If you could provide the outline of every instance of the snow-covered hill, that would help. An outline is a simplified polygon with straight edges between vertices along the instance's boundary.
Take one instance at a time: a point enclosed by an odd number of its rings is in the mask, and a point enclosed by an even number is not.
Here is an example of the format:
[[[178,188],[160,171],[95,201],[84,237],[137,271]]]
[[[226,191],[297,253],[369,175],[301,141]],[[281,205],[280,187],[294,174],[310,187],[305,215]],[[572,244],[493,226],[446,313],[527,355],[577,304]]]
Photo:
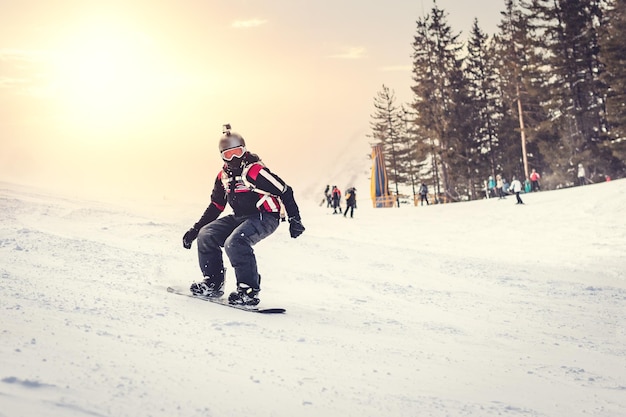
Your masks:
[[[166,293],[166,285],[187,285],[199,277],[195,247],[190,252],[182,248],[181,235],[197,220],[208,202],[200,201],[194,206],[169,201],[155,207],[80,200],[7,183],[0,184],[0,417],[42,416],[181,417],[205,416],[254,417],[335,416],[508,416],[617,417],[626,415],[626,179],[584,187],[524,195],[525,206],[514,205],[514,198],[414,208],[373,209],[364,192],[360,194],[355,219],[347,219],[306,201],[301,204],[306,233],[296,240],[289,238],[286,224],[255,248],[263,278],[262,305],[286,307],[287,315],[267,316],[248,313]],[[227,292],[235,286],[232,269],[227,279]]]

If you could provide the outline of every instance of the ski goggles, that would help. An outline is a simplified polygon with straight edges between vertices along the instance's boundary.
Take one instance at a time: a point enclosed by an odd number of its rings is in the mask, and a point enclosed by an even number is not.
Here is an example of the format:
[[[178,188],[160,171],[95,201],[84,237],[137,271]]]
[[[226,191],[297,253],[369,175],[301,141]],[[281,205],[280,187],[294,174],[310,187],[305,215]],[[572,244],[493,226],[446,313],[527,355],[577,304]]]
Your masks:
[[[234,157],[241,158],[246,152],[246,148],[243,146],[239,146],[233,148],[227,149],[221,152],[221,156],[224,161],[231,161]]]

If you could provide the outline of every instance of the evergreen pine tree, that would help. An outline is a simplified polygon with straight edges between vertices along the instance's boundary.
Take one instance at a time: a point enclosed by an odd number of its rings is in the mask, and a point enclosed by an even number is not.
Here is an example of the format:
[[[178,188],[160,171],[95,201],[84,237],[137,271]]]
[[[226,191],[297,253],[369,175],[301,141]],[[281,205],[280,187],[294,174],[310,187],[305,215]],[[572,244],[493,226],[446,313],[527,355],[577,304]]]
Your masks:
[[[626,36],[626,0],[612,0],[607,8],[602,25],[600,44],[600,53],[599,58],[604,66],[604,71],[601,75],[601,79],[608,87],[606,105],[606,117],[609,127],[610,141],[609,148],[616,161],[606,170],[606,174],[624,176],[626,172],[625,166],[626,160],[626,44],[624,40]]]
[[[402,134],[403,140],[403,148],[406,150],[400,155],[399,162],[402,167],[402,171],[406,173],[407,185],[411,186],[413,201],[416,202],[419,189],[420,179],[424,174],[428,175],[430,171],[426,160],[420,160],[420,155],[425,154],[421,149],[424,141],[419,137],[419,130],[415,129],[415,116],[407,106],[401,105],[401,111],[403,126]]]
[[[549,92],[549,98],[543,103],[545,110],[552,115],[550,124],[558,129],[562,153],[551,153],[549,163],[556,170],[563,170],[565,175],[562,181],[566,184],[575,182],[576,176],[575,170],[578,163],[582,162],[588,169],[590,177],[599,169],[604,172],[606,166],[611,164],[611,156],[604,152],[607,127],[604,115],[606,88],[599,75],[604,71],[599,60],[599,36],[598,31],[602,18],[601,0],[535,0],[527,6],[538,34],[542,35],[538,47],[543,47],[547,53],[547,64],[551,77],[545,79],[545,90]]]
[[[457,186],[458,172],[452,172],[457,154],[461,131],[458,123],[464,112],[460,110],[462,94],[459,90],[463,84],[460,51],[462,47],[458,40],[459,35],[453,33],[447,22],[446,13],[433,2],[431,12],[416,22],[416,33],[413,44],[413,78],[414,84],[411,88],[415,98],[412,106],[416,115],[415,123],[421,132],[421,136],[430,142],[433,167],[436,199],[439,199],[442,186],[446,197],[454,199],[458,198]]]
[[[468,169],[472,188],[471,193],[474,198],[482,195],[477,191],[484,189],[484,181],[490,175],[495,176],[499,169],[496,164],[496,156],[499,152],[499,141],[496,132],[503,114],[499,102],[498,77],[494,50],[491,45],[488,35],[483,32],[475,18],[467,45],[467,56],[464,69],[467,80],[470,107],[469,124],[469,133],[471,140],[468,144]]]
[[[372,120],[370,123],[372,131],[371,136],[376,143],[382,144],[385,155],[385,161],[386,167],[391,179],[395,185],[396,198],[399,192],[399,183],[407,181],[406,171],[402,169],[403,165],[400,164],[402,152],[406,151],[402,133],[404,124],[402,118],[401,112],[396,103],[395,93],[386,86],[384,84],[381,89],[377,94],[374,99],[375,114],[371,115]]]
[[[540,89],[542,77],[541,70],[543,62],[540,52],[534,45],[532,27],[518,2],[514,0],[506,0],[499,28],[499,33],[495,36],[493,45],[496,56],[496,64],[498,77],[499,103],[501,111],[501,119],[497,129],[498,151],[493,155],[495,168],[509,175],[515,175],[528,179],[530,169],[534,168],[540,172],[545,172],[548,168],[540,151],[540,137],[549,136],[548,132],[542,131],[542,124],[547,118],[541,106],[544,92]]]

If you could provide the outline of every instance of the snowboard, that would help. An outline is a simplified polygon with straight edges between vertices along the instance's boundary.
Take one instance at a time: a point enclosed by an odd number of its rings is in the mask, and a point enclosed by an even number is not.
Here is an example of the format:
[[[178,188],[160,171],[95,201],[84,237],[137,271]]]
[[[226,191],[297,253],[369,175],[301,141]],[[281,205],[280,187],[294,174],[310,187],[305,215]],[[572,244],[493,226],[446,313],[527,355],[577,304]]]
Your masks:
[[[265,314],[278,314],[285,313],[287,309],[281,308],[265,308],[257,306],[249,306],[237,305],[229,304],[227,299],[222,298],[206,297],[198,296],[191,294],[188,290],[184,290],[178,289],[174,287],[167,287],[167,291],[171,293],[201,300],[240,310],[256,313]]]

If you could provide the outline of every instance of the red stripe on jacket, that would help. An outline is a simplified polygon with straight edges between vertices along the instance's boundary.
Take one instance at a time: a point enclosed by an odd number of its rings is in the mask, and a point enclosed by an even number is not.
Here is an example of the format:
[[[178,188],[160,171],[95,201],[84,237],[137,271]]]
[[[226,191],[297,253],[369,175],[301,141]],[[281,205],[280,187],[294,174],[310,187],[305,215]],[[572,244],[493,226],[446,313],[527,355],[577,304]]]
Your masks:
[[[261,164],[255,163],[249,169],[247,174],[251,179],[256,181],[257,178],[259,173],[263,168],[263,166]]]

